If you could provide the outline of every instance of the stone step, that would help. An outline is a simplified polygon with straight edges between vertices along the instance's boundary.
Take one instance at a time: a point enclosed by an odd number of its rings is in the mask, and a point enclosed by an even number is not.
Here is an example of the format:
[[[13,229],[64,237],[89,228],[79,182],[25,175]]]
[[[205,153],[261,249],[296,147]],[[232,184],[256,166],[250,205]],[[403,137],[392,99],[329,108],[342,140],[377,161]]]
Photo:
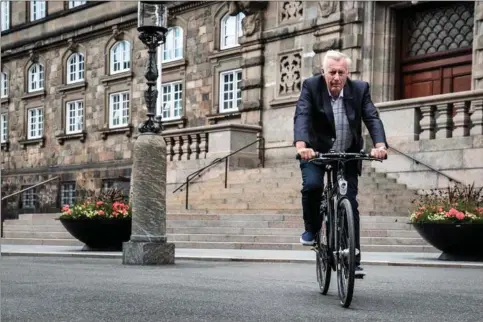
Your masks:
[[[219,242],[242,243],[273,243],[278,244],[295,243],[299,242],[300,235],[244,235],[222,234],[168,234],[168,240],[175,242],[183,241],[184,242]],[[405,238],[397,237],[399,238],[379,237],[361,237],[361,245],[426,245],[426,242],[421,238]]]
[[[72,238],[72,235],[64,229],[64,232],[52,231],[36,231],[32,229],[28,230],[4,230],[4,238],[22,238],[45,239],[68,239]]]
[[[83,246],[84,244],[77,240],[73,238],[65,239],[52,239],[20,238],[1,238],[1,244],[22,245],[40,245],[63,246]]]

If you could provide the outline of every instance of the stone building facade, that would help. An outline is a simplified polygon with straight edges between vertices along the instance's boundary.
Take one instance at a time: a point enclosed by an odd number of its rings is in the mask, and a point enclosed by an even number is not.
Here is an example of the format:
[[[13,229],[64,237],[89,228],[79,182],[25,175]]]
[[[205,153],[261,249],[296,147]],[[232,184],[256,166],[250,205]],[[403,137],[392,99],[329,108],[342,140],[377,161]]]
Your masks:
[[[238,1],[232,2],[178,1],[169,3],[169,32],[166,45],[159,50],[158,63],[161,72],[157,113],[162,117],[163,131],[168,147],[168,184],[178,184],[191,172],[258,139],[264,138],[230,159],[230,167],[258,167],[262,153],[268,165],[293,159],[292,132],[294,107],[304,79],[320,72],[323,54],[330,49],[341,50],[352,57],[351,78],[370,82],[373,101],[379,104],[391,141],[406,146],[422,139],[451,139],[459,133],[473,143],[464,149],[474,149],[475,157],[483,155],[478,142],[482,132],[483,48],[483,3],[474,1],[462,2],[418,3],[414,1],[387,2],[335,1]],[[55,207],[72,201],[76,191],[83,188],[102,189],[130,176],[132,146],[137,134],[136,126],[145,118],[144,94],[145,86],[144,69],[147,59],[147,50],[139,39],[137,29],[137,2],[42,1],[2,2],[1,62],[2,196],[55,177],[60,178],[9,199],[7,207],[26,209],[43,204]],[[443,97],[460,91],[458,101]],[[399,124],[401,115],[407,119]],[[481,162],[475,167],[483,169]]]

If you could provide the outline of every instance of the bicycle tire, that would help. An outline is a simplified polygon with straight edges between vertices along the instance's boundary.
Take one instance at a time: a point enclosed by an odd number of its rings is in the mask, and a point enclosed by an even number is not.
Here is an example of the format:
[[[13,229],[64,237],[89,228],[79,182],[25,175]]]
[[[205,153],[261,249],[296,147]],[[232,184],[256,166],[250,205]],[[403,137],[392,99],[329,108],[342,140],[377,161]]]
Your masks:
[[[345,225],[348,230],[341,229],[337,236],[337,250],[341,251],[341,244],[343,248],[346,245],[346,253],[342,258],[341,254],[337,256],[337,268],[338,292],[341,306],[348,308],[352,301],[354,291],[355,277],[355,231],[352,207],[350,201],[345,197],[340,200],[338,207],[338,214],[339,218],[338,222],[339,228],[344,228]],[[347,260],[347,290],[343,289],[342,280],[345,276],[342,270],[343,258],[344,256]],[[347,240],[343,243],[340,242],[345,238]],[[347,235],[345,237],[344,230]]]
[[[317,244],[316,261],[316,267],[317,281],[318,281],[321,294],[326,295],[330,286],[331,278],[331,271],[332,269],[330,261],[330,249],[328,245],[324,247],[320,245],[322,245],[322,237],[325,235],[327,241],[329,240],[330,228],[325,231],[329,234],[322,234],[325,219],[322,223],[322,226],[317,236],[316,240]],[[325,270],[323,265],[323,264],[325,264]]]

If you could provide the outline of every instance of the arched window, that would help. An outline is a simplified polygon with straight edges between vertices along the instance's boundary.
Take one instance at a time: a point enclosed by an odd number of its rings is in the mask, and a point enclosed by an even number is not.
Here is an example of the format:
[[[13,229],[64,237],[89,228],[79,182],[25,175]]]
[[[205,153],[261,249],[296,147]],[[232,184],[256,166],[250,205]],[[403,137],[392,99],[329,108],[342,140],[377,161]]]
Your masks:
[[[163,47],[163,54],[162,61],[166,62],[175,60],[183,58],[183,29],[178,26],[174,26],[176,27],[170,28],[166,36],[166,41]]]
[[[230,16],[228,13],[221,21],[221,25],[220,32],[221,30],[220,41],[220,48],[225,49],[235,47],[239,45],[238,38],[243,35],[242,26],[241,24],[242,20],[245,16],[241,11],[237,16]]]
[[[131,64],[131,46],[129,42],[124,40],[118,42],[111,48],[110,55],[110,73],[112,74],[127,71],[130,69]]]
[[[44,67],[43,65],[39,63],[35,63],[29,68],[28,73],[28,92],[38,91],[39,90],[43,90],[44,88]]]
[[[67,72],[66,79],[68,84],[77,82],[85,80],[84,79],[84,55],[81,53],[74,53],[68,58],[67,63]]]

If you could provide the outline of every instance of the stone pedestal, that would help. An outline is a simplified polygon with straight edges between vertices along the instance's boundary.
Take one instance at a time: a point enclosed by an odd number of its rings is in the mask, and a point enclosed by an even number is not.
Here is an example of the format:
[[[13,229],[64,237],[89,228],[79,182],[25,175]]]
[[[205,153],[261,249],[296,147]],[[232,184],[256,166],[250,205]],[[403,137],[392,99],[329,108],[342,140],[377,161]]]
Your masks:
[[[130,241],[123,244],[123,264],[140,265],[151,265],[174,264],[175,260],[175,244],[167,243],[166,230],[166,146],[164,138],[159,134],[146,133],[140,134],[134,144],[131,186],[132,208],[132,231]]]

